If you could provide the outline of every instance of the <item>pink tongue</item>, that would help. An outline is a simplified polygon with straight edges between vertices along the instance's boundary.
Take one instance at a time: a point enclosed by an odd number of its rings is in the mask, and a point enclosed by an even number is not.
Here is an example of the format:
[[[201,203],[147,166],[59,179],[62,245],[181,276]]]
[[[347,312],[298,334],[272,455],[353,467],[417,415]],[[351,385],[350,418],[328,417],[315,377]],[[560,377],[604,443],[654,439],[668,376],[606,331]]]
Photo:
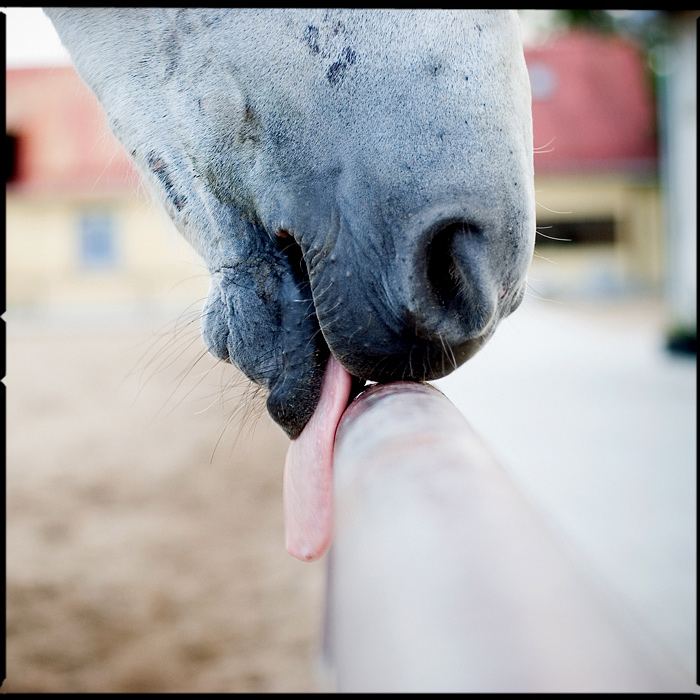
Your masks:
[[[347,405],[351,387],[351,376],[334,357],[330,356],[326,369],[319,403],[313,415],[299,436],[290,444],[285,463],[283,495],[287,552],[303,561],[312,561],[320,557],[330,545],[333,527],[333,484],[332,461],[336,428]]]

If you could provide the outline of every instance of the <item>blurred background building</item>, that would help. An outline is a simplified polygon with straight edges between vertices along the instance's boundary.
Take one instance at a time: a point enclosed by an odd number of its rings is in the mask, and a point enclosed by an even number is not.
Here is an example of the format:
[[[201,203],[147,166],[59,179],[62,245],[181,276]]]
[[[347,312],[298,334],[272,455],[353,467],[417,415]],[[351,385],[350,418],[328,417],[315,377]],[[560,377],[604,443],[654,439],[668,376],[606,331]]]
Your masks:
[[[641,52],[632,43],[616,36],[607,37],[587,30],[569,31],[525,51],[532,86],[538,234],[536,244],[538,253],[532,269],[533,287],[546,296],[562,294],[592,295],[659,291],[663,279],[660,199],[654,99]]]
[[[662,41],[644,45],[644,37],[613,31],[584,14],[584,22],[555,22],[550,12],[547,32],[529,32],[535,12],[542,27],[543,10],[523,12],[527,62],[532,82],[538,236],[531,274],[532,289],[545,297],[570,296],[589,298],[637,294],[667,299],[669,332],[694,337],[696,325],[695,70],[697,12],[641,13],[646,24],[663,25]],[[124,152],[110,134],[100,107],[70,67],[8,69],[6,99],[7,268],[7,303],[11,306],[172,301],[198,300],[206,294],[206,270],[158,206],[153,204]]]
[[[697,253],[697,53],[698,11],[624,10],[521,11],[533,99],[538,234],[535,258],[531,278],[535,289],[548,296],[566,294],[586,297],[642,294],[663,299],[666,309],[666,332],[670,349],[695,352],[696,339]]]
[[[71,67],[15,68],[6,72],[6,159],[7,307],[116,305],[172,302],[181,306],[206,296],[207,272],[202,262],[180,236],[163,211],[151,201],[124,150],[110,134],[101,108]]]

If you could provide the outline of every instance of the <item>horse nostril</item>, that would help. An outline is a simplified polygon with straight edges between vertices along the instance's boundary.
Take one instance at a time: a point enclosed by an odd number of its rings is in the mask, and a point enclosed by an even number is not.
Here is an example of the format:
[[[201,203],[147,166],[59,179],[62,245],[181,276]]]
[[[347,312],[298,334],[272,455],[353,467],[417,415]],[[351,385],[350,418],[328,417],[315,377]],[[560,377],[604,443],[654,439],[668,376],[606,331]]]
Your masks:
[[[489,251],[491,235],[482,226],[467,218],[451,218],[425,227],[415,236],[410,277],[411,281],[406,289],[407,324],[419,337],[432,342],[459,344],[481,335],[489,326],[497,309],[497,294]]]
[[[470,293],[470,269],[476,261],[471,259],[470,248],[474,248],[472,238],[481,237],[481,231],[476,225],[466,221],[458,221],[439,229],[430,240],[427,250],[427,280],[432,297],[439,307],[446,311],[453,309],[459,311]]]

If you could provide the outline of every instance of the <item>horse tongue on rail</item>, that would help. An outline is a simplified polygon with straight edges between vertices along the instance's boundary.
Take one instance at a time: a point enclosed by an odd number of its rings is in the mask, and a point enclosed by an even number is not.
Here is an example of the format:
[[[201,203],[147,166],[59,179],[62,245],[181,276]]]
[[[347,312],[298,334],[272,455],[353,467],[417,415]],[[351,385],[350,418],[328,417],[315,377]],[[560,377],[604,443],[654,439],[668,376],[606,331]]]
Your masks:
[[[352,377],[331,354],[327,364],[320,401],[311,418],[299,436],[291,442],[286,458],[284,474],[284,504],[286,547],[288,552],[302,561],[312,561],[319,558],[330,545],[333,529],[333,483],[332,462],[336,429],[350,398]]]

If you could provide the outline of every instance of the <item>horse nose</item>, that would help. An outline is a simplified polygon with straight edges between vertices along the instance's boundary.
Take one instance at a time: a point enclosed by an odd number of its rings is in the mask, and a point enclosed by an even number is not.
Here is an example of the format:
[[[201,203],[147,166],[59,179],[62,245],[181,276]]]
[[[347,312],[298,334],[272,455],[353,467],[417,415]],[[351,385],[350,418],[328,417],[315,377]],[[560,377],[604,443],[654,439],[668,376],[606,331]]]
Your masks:
[[[492,268],[489,252],[490,231],[472,219],[442,220],[428,227],[412,238],[414,247],[411,264],[412,272],[406,277],[410,280],[406,295],[408,318],[418,336],[430,340],[458,344],[481,335],[490,324],[496,312],[498,288]]]

